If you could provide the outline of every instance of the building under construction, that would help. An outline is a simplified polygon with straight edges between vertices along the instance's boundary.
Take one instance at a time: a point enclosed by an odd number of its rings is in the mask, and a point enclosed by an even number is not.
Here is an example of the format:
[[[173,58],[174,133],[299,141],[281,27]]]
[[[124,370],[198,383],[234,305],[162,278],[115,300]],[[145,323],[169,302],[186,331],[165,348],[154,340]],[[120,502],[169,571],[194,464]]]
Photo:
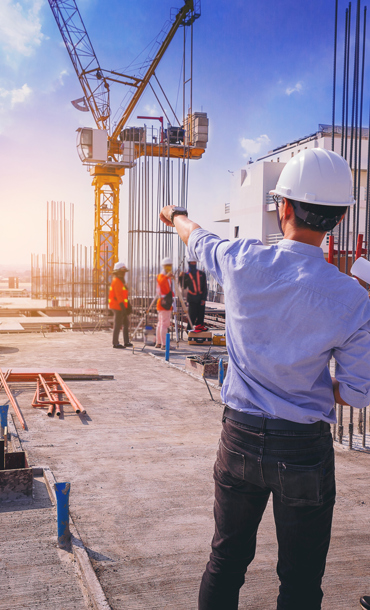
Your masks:
[[[193,108],[193,29],[201,15],[200,0],[184,0],[155,39],[142,66],[128,74],[101,67],[75,0],[48,0],[82,90],[82,97],[73,101],[75,109],[93,114],[95,126],[78,129],[77,144],[79,158],[92,177],[91,213],[95,220],[91,245],[80,245],[75,232],[75,205],[59,201],[45,202],[46,253],[32,255],[30,283],[11,277],[0,289],[0,511],[2,520],[0,610],[27,608],[43,610],[189,610],[197,607],[199,582],[208,558],[213,527],[212,510],[214,488],[212,472],[223,410],[220,394],[228,367],[223,289],[209,276],[205,315],[207,331],[189,339],[185,292],[179,290],[179,274],[186,269],[186,251],[175,230],[159,221],[160,208],[169,204],[187,208],[191,167],[207,153],[209,130],[208,115]],[[306,148],[326,148],[342,153],[353,171],[355,205],[340,226],[329,233],[322,247],[328,262],[348,274],[356,257],[370,260],[369,129],[363,126],[363,74],[366,58],[366,13],[358,0],[357,11],[346,9],[343,83],[339,83],[337,60],[338,5],[336,1],[332,125],[320,125],[317,132],[280,147],[234,173],[230,200],[215,210],[214,220],[228,223],[230,240],[256,237],[266,246],[280,241],[275,208],[269,194],[288,160]],[[361,594],[368,592],[370,566],[367,536],[369,517],[368,455],[370,451],[369,410],[336,405],[337,423],[330,426],[335,440],[338,492],[331,547],[327,562],[323,610],[356,608]],[[257,551],[246,588],[241,589],[240,607],[265,610],[277,596],[279,584],[275,567],[278,548],[272,506],[269,501],[259,533]],[[107,299],[120,241],[127,243],[128,290],[133,309],[130,319],[130,349],[112,350],[112,318]],[[157,274],[164,256],[173,259],[175,304],[166,351],[155,348]],[[174,109],[155,71],[176,34],[183,34],[182,65],[182,110]],[[147,123],[137,126],[134,114],[145,90],[151,90],[162,111],[159,117],[137,117]],[[113,124],[111,105],[111,87],[123,87],[125,95]],[[120,233],[120,208],[127,216],[127,234]],[[126,180],[128,197],[121,202],[120,185]],[[335,376],[335,363],[330,360],[330,373]]]

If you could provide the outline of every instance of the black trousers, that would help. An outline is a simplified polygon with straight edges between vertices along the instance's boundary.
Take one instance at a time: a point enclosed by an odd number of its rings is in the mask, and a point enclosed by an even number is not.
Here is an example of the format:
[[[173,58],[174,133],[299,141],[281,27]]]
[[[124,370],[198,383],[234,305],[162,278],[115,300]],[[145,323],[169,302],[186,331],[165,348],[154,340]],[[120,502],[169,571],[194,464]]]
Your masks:
[[[129,324],[129,317],[126,313],[121,310],[115,310],[114,308],[113,312],[114,316],[113,333],[113,345],[117,345],[119,342],[119,334],[122,327],[123,327],[123,336],[124,344],[129,343],[129,334],[128,330]]]
[[[330,431],[312,433],[295,431],[261,430],[224,418],[223,428],[214,470],[215,490],[214,516],[215,520],[215,533],[212,543],[212,551],[201,584],[199,599],[199,610],[237,610],[240,588],[244,582],[246,572],[255,555],[257,531],[270,495],[273,494],[273,506],[279,550],[278,555],[277,571],[281,584],[276,606],[271,599],[265,610],[320,610],[323,593],[321,587],[330,540],[333,508],[335,500],[334,453]]]
[[[201,305],[199,301],[199,303],[189,302],[188,305],[188,309],[190,320],[191,320],[194,327],[199,324],[204,324],[205,306],[205,304]],[[189,323],[187,329],[187,330],[191,330],[191,327]]]

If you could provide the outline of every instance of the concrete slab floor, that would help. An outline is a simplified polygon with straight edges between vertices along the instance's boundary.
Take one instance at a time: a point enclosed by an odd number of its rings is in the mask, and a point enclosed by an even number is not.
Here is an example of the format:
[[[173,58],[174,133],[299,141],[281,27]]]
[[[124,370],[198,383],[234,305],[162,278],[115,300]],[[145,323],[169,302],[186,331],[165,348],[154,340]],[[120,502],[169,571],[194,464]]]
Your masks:
[[[61,550],[56,545],[56,517],[42,477],[34,479],[34,499],[0,504],[0,520],[1,524],[0,545],[0,610],[17,610],[23,608],[35,610],[83,610],[87,607],[79,584],[72,554]]]
[[[208,557],[213,529],[213,491],[212,470],[220,431],[221,403],[211,401],[205,385],[144,353],[111,349],[111,332],[101,332],[93,334],[71,333],[40,335],[0,336],[0,366],[4,369],[13,367],[98,368],[100,373],[115,373],[114,381],[68,382],[87,412],[86,418],[66,409],[63,419],[48,418],[45,412],[30,407],[33,391],[25,386],[20,389],[17,399],[29,428],[25,432],[17,424],[20,438],[33,466],[50,466],[58,481],[71,481],[71,511],[112,610],[196,610],[200,578]],[[369,551],[370,497],[368,478],[370,454],[363,452],[350,452],[340,449],[336,451],[338,492],[332,540],[324,583],[323,610],[357,609],[359,596],[370,592],[370,555]],[[275,573],[277,551],[271,505],[268,505],[259,532],[256,558],[249,570],[240,598],[240,607],[256,610],[274,610],[279,582]],[[0,528],[0,546],[10,539],[9,529]]]

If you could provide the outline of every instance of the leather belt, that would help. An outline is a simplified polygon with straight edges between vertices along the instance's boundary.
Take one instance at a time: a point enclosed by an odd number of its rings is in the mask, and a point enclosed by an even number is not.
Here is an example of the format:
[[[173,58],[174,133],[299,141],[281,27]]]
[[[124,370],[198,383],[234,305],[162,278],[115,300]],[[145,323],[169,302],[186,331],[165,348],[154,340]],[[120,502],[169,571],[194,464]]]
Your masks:
[[[268,419],[262,416],[258,416],[235,410],[225,405],[223,416],[234,421],[262,430],[284,430],[300,431],[309,433],[330,432],[330,423],[319,421],[309,424],[300,423],[282,419]]]

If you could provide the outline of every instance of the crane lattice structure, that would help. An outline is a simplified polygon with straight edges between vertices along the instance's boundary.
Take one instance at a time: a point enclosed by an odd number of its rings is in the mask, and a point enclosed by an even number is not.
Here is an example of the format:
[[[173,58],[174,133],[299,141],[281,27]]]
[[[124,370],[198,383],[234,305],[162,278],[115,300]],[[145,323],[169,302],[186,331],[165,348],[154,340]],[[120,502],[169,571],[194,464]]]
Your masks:
[[[199,159],[204,154],[207,139],[196,133],[194,117],[192,113],[192,85],[190,89],[189,113],[185,117],[185,107],[183,111],[183,124],[176,128],[168,128],[166,132],[162,131],[157,143],[147,148],[145,140],[145,130],[141,128],[126,129],[127,123],[148,85],[153,89],[150,80],[154,77],[165,95],[155,73],[156,69],[180,26],[193,26],[194,21],[200,17],[200,0],[184,0],[184,5],[177,11],[173,20],[162,32],[162,37],[157,43],[157,48],[153,56],[149,56],[144,64],[145,68],[136,76],[102,68],[98,60],[75,0],[48,0],[52,11],[85,96],[71,103],[81,111],[92,111],[97,130],[86,128],[78,130],[78,149],[81,160],[89,166],[95,193],[94,254],[94,268],[99,276],[105,277],[106,271],[111,272],[114,265],[118,260],[119,226],[119,207],[121,179],[127,168],[133,167],[138,157],[146,155],[172,157],[183,159]],[[129,87],[129,101],[121,110],[121,116],[112,130],[111,125],[110,83],[118,83]],[[95,150],[101,151],[96,155]]]

